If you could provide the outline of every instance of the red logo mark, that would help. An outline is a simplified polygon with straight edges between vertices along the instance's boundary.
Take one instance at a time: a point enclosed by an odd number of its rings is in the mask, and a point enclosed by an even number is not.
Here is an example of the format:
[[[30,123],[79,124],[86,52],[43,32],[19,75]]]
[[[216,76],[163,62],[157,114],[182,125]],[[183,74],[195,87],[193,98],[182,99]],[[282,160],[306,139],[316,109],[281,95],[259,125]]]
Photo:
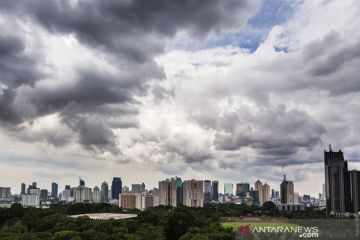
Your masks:
[[[247,236],[252,236],[252,234],[250,230],[250,224],[246,225],[244,225],[240,226],[238,230],[244,235]]]

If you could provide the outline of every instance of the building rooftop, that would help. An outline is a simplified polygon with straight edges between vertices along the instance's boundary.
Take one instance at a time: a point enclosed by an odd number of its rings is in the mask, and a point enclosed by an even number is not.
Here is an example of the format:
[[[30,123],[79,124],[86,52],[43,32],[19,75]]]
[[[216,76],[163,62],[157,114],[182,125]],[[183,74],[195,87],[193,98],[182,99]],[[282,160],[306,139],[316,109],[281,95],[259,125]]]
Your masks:
[[[89,214],[84,214],[74,215],[70,215],[70,217],[74,218],[83,217],[81,216],[86,216],[90,218],[90,219],[97,220],[102,220],[117,219],[115,220],[123,219],[134,218],[138,216],[135,214],[127,214],[109,213],[91,213]]]

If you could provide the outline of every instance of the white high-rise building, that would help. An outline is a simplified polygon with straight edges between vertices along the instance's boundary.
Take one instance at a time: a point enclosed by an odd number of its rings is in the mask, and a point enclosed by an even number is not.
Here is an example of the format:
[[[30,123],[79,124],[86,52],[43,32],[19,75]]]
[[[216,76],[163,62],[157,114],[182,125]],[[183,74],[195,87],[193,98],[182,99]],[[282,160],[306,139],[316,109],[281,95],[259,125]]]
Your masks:
[[[294,194],[294,204],[298,204],[299,202],[299,194],[300,193],[296,192]]]
[[[92,193],[92,201],[95,203],[100,203],[101,201],[101,197],[100,190],[98,186],[95,186]]]
[[[75,202],[79,203],[82,202],[87,202],[92,201],[92,192],[90,188],[82,186],[78,186],[80,187],[75,188],[74,193],[74,198]]]
[[[64,189],[60,194],[60,201],[62,201],[69,202],[70,200],[70,190],[66,189]]]
[[[21,204],[25,207],[39,207],[40,205],[40,195],[38,194],[32,194],[28,193],[30,194],[22,194],[21,197]]]

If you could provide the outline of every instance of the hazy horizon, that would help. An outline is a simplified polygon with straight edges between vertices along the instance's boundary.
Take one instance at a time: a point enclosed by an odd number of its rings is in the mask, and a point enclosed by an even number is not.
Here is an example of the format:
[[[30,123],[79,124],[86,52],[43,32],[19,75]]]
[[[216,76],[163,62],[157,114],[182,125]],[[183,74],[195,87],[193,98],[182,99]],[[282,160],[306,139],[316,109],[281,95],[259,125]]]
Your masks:
[[[100,186],[103,181],[111,182],[112,177],[121,177],[124,185],[145,182],[147,187],[157,187],[158,181],[176,176],[186,179],[219,180],[221,193],[224,183],[248,182],[252,184],[258,179],[278,189],[284,174],[294,182],[295,192],[317,196],[324,182],[323,152],[331,143],[334,150],[342,149],[351,169],[360,169],[360,67],[360,2],[353,0],[334,1],[284,0],[169,1],[165,0],[144,1],[138,0],[79,0],[51,1],[1,0],[0,5],[0,148],[0,187],[11,186],[13,194],[20,192],[20,183],[38,182],[39,187],[51,189],[51,182],[58,182],[60,192],[66,184],[77,185],[80,175],[89,187]]]

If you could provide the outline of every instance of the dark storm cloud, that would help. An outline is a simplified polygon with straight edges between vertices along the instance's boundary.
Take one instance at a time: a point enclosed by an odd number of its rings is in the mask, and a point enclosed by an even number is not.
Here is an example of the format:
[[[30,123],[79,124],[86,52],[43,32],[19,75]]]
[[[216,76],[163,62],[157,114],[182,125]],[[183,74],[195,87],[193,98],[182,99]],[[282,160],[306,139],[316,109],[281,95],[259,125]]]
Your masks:
[[[164,78],[164,73],[161,67],[156,64],[153,58],[164,51],[166,42],[180,32],[186,32],[196,38],[200,39],[212,33],[218,33],[224,30],[240,29],[255,10],[256,2],[245,0],[214,1],[186,0],[156,0],[152,1],[128,0],[123,1],[109,0],[49,1],[45,0],[33,1],[13,1],[5,0],[0,2],[0,11],[4,17],[18,18],[37,27],[45,28],[49,34],[74,36],[79,42],[100,54],[103,61],[117,69],[117,73],[110,73],[105,69],[92,65],[86,67],[76,65],[72,67],[77,76],[73,79],[56,79],[55,72],[63,69],[53,69],[53,73],[47,72],[45,83],[39,81],[45,74],[45,70],[38,68],[39,60],[25,51],[34,46],[26,42],[25,38],[14,37],[6,34],[0,38],[0,81],[6,88],[0,96],[0,118],[2,122],[17,125],[26,121],[31,122],[39,117],[55,113],[59,114],[60,120],[78,134],[78,142],[87,149],[104,151],[108,150],[114,154],[121,153],[116,147],[117,140],[111,129],[121,127],[137,127],[137,121],[131,117],[137,113],[137,106],[136,96],[143,96],[152,93],[158,98],[166,97],[160,88],[151,89],[150,81]],[[52,138],[46,132],[41,136],[36,136],[35,141],[45,138],[55,145],[64,143],[59,136]],[[21,32],[21,26],[17,27],[13,30]],[[124,120],[128,115],[130,120]],[[199,158],[203,159],[203,153]]]
[[[73,33],[81,41],[92,46],[115,53],[129,60],[140,62],[152,60],[153,55],[163,52],[162,37],[172,37],[180,30],[187,30],[192,36],[199,37],[205,36],[210,32],[217,32],[230,29],[239,29],[246,21],[254,10],[257,1],[239,0],[218,1],[208,0],[175,0],[171,1],[163,0],[144,1],[140,0],[128,0],[124,1],[110,0],[49,1],[44,0],[30,2],[26,1],[20,1],[16,4],[5,1],[3,9],[15,10],[19,14],[25,14],[36,20],[51,32],[67,34]]]
[[[96,151],[109,151],[114,154],[118,154],[121,152],[116,145],[117,142],[116,137],[112,131],[112,129],[108,126],[104,120],[100,118],[88,117],[79,117],[73,118],[75,117],[68,118],[66,117],[62,120],[74,130],[74,132],[78,133],[79,137],[78,142],[84,147],[89,150]]]
[[[4,89],[1,94],[0,97],[0,119],[3,121],[12,123],[16,124],[22,122],[22,118],[21,120],[13,108],[14,101],[16,96],[16,94],[13,90],[9,89]]]
[[[11,35],[5,36],[0,36],[0,82],[4,84],[9,87],[15,87],[19,86],[23,84],[32,85],[44,75],[39,68],[39,61],[35,55],[32,55],[26,52],[26,46],[24,41],[19,36]]]
[[[270,107],[267,109],[262,109],[259,113],[255,114],[248,110],[243,108],[238,112],[232,112],[220,118],[218,133],[216,134],[215,143],[217,149],[222,150],[234,151],[246,147],[250,147],[257,150],[259,154],[266,156],[278,156],[282,157],[291,155],[296,153],[300,148],[311,149],[320,141],[321,135],[325,132],[325,128],[320,124],[315,121],[308,115],[304,112],[296,110],[287,111],[283,105],[276,107]]]

